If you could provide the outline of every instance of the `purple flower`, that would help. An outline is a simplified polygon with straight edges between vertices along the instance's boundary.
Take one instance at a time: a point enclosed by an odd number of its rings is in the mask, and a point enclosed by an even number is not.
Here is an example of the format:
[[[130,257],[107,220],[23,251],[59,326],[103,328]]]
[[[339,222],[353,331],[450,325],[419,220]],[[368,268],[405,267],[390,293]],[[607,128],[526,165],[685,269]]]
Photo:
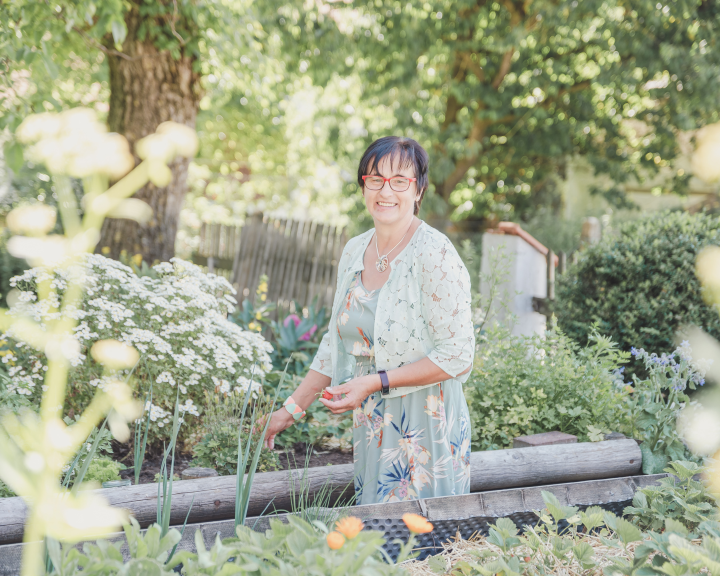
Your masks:
[[[637,356],[639,352],[635,347],[631,347],[631,355],[633,356]]]

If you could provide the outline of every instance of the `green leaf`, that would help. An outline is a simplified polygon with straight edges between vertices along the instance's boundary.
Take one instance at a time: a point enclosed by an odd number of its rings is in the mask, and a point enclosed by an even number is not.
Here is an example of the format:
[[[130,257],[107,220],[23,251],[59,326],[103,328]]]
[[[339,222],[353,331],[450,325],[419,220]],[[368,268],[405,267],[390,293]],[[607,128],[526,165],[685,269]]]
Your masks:
[[[615,522],[615,531],[625,545],[626,545],[632,542],[643,540],[643,534],[635,525],[622,518],[617,518]]]
[[[666,533],[675,533],[685,537],[690,533],[685,526],[680,522],[674,519],[670,518],[665,518],[665,529]]]
[[[449,566],[447,559],[441,555],[437,555],[429,558],[428,562],[428,566],[432,572],[438,574],[442,574],[446,573]]]
[[[555,495],[547,491],[542,491],[541,493],[544,501],[549,512],[553,517],[556,523],[573,515],[578,511],[578,507],[563,506],[559,501]]]
[[[516,525],[513,521],[508,518],[501,518],[496,521],[495,526],[500,530],[503,535],[510,536],[514,536],[518,534],[518,529]]]
[[[653,452],[647,441],[641,444],[640,448],[642,456],[642,468],[643,474],[658,474],[662,472],[667,465],[669,460],[665,454],[659,451],[656,453]]]
[[[593,549],[588,543],[584,542],[580,542],[574,546],[573,551],[574,556],[584,569],[588,569],[596,565],[592,559],[593,555]]]
[[[7,141],[4,146],[4,154],[5,162],[12,171],[16,173],[21,169],[24,161],[23,156],[23,148],[17,141]]]
[[[113,20],[111,24],[111,30],[113,38],[114,44],[121,45],[124,41],[127,35],[127,28],[125,22],[121,20]]]
[[[604,524],[604,510],[597,506],[592,506],[580,513],[581,521],[588,532]]]

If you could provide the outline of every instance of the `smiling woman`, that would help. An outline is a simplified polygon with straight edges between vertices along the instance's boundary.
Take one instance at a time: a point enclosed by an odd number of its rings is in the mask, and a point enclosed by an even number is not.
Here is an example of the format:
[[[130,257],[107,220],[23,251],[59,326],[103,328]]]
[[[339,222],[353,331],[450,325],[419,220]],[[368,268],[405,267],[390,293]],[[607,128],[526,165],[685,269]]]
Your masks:
[[[268,431],[268,444],[272,444],[274,435],[290,426],[324,390],[320,402],[336,415],[353,409],[353,435],[356,497],[359,504],[387,502],[469,493],[470,418],[462,387],[472,366],[474,347],[469,274],[449,239],[416,217],[428,184],[428,156],[419,144],[410,138],[387,137],[374,142],[361,158],[358,175],[367,209],[374,221],[375,228],[349,241],[341,258],[329,332],[323,338],[309,373],[281,410],[274,413]]]

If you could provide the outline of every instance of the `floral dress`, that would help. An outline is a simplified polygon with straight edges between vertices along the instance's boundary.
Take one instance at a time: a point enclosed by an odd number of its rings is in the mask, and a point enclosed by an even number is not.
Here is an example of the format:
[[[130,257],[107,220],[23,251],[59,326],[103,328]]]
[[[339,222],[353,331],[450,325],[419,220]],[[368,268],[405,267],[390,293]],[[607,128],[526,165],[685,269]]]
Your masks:
[[[470,493],[470,432],[468,408],[459,381],[451,380],[398,397],[383,398],[380,392],[372,393],[353,414],[353,437],[356,504],[400,501],[431,497]],[[361,282],[361,272],[357,272],[346,294],[337,322],[338,334],[345,349],[353,361],[355,377],[376,373],[374,358],[374,324],[379,290],[367,291]]]

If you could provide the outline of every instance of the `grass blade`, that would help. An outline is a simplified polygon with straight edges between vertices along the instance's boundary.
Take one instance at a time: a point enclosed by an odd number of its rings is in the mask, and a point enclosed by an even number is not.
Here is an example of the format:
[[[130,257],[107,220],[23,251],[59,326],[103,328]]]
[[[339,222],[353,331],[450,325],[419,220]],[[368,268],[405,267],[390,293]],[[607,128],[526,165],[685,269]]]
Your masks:
[[[145,426],[144,435],[140,446],[139,435],[142,431],[142,421],[136,421],[135,427],[134,446],[134,453],[133,457],[134,463],[134,473],[135,485],[139,484],[140,471],[145,457],[148,433],[149,429],[152,403],[152,392],[153,384],[151,383],[146,397],[145,406],[148,406],[148,399],[150,404],[145,422]]]
[[[85,459],[71,490],[72,494],[76,494],[80,485],[83,481],[90,464],[96,453],[102,437],[102,432],[107,424],[107,416],[98,430],[97,431],[95,439]]]
[[[182,539],[192,508],[194,504],[194,495],[189,508],[181,530],[181,539]],[[169,563],[172,558],[173,557],[180,542],[178,542],[173,548],[170,553],[165,563]]]

